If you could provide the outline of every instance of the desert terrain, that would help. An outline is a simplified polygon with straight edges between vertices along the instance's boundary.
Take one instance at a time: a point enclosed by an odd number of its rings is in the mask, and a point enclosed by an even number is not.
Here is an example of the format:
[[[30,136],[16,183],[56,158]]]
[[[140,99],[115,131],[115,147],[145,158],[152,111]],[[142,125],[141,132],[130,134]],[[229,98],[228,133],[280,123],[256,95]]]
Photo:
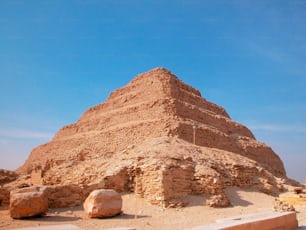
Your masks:
[[[232,206],[225,208],[212,208],[204,205],[206,198],[205,196],[189,196],[184,199],[188,202],[188,206],[183,208],[163,208],[159,206],[149,204],[146,200],[133,194],[123,194],[123,203],[122,214],[112,218],[98,219],[91,219],[86,216],[81,206],[70,208],[50,209],[44,217],[26,219],[22,220],[15,220],[10,218],[8,210],[1,210],[0,229],[13,229],[27,227],[47,226],[54,225],[71,224],[75,225],[84,230],[90,229],[97,230],[118,227],[131,227],[137,229],[156,229],[163,230],[174,229],[178,230],[191,228],[196,226],[214,223],[217,219],[251,213],[269,211],[273,210],[273,204],[275,197],[258,192],[252,189],[229,188],[226,192],[230,199]],[[306,205],[295,204],[299,225],[299,229],[306,229]]]
[[[301,184],[287,177],[285,168],[281,159],[269,146],[257,140],[252,132],[244,125],[232,120],[224,108],[206,100],[198,90],[186,84],[168,70],[163,68],[156,68],[145,73],[139,74],[126,86],[112,92],[106,101],[86,110],[77,122],[62,127],[54,136],[50,142],[34,148],[25,162],[15,171],[0,170],[0,229],[13,229],[48,225],[71,224],[83,229],[107,229],[115,227],[129,227],[133,229],[189,229],[196,226],[214,223],[218,219],[245,214],[272,211],[277,197],[295,206],[277,209],[280,211],[296,210],[300,228],[306,227],[306,214],[305,193]],[[82,204],[93,190],[111,189],[121,194],[123,202],[120,215],[110,218],[90,218],[85,214]],[[47,208],[38,214],[46,213],[40,217],[22,218],[32,216],[28,213],[23,214],[18,213],[15,219],[11,218],[14,202],[24,201],[29,203],[17,208],[28,209],[31,205],[30,196],[36,196],[35,186],[42,186],[41,199]],[[296,188],[301,188],[301,197],[296,197],[291,192]],[[12,192],[19,195],[12,199]],[[21,192],[24,187],[29,192]]]

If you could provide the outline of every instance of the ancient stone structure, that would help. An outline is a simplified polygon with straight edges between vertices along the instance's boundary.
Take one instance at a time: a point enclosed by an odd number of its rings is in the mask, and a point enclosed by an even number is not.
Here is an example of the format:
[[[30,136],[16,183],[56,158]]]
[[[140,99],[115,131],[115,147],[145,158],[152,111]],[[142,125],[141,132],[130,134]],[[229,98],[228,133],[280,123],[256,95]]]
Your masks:
[[[36,185],[41,185],[43,184],[42,175],[42,170],[40,169],[36,169],[32,171],[31,174],[31,184]]]
[[[62,185],[77,184],[87,188],[88,194],[94,187],[114,189],[119,192],[134,192],[145,198],[154,204],[169,205],[172,200],[180,198],[190,194],[222,195],[222,200],[226,203],[224,188],[230,186],[242,186],[255,187],[266,193],[278,193],[288,181],[282,161],[271,148],[256,140],[254,136],[248,128],[232,120],[223,108],[204,99],[199,91],[181,81],[169,71],[163,68],[157,68],[139,75],[126,86],[111,93],[108,99],[103,103],[88,109],[77,122],[66,126],[59,130],[51,141],[34,149],[24,164],[18,169],[18,173],[29,174],[35,170],[41,170],[42,182],[47,185]]]

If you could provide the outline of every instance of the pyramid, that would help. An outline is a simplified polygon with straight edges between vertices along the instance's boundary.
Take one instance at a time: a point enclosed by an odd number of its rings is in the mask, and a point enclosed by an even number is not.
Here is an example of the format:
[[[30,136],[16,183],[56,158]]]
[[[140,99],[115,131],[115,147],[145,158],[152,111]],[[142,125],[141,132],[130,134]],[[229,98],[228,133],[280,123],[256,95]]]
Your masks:
[[[77,122],[63,127],[58,131],[50,142],[34,149],[26,161],[17,171],[23,174],[28,174],[35,170],[41,170],[45,184],[80,184],[85,185],[97,183],[104,187],[113,188],[119,191],[135,192],[147,198],[153,203],[165,203],[172,199],[195,193],[219,194],[228,186],[256,186],[264,191],[270,186],[269,191],[275,192],[286,179],[286,174],[282,161],[270,147],[256,140],[251,131],[246,127],[232,120],[225,109],[204,99],[198,90],[184,83],[168,70],[164,68],[156,68],[136,76],[127,86],[113,91],[105,102],[90,108],[83,114]]]

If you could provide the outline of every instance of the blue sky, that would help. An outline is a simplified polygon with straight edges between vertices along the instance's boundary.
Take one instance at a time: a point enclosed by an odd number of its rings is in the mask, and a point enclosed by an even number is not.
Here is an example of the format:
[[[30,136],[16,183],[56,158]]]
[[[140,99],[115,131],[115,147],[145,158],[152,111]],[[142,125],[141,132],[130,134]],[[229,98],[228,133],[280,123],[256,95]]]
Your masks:
[[[87,108],[102,102],[107,98],[110,92],[125,85],[138,74],[159,66],[167,67],[182,80],[200,90],[203,97],[224,107],[233,119],[249,127],[258,139],[272,147],[283,159],[289,176],[300,181],[306,181],[306,0],[273,0],[269,1],[227,0],[176,0],[170,1],[150,0],[87,0],[64,1],[56,0],[34,1],[2,0],[0,6],[0,168],[14,169],[24,162],[32,148],[49,141],[58,129],[64,125],[75,122]]]

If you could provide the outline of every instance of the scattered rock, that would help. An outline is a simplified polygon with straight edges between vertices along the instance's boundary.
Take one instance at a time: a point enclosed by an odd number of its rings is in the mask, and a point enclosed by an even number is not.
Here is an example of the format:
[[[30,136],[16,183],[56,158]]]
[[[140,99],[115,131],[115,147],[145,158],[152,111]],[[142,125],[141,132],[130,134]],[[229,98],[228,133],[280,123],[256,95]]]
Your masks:
[[[295,194],[299,194],[303,193],[303,187],[297,187],[293,189],[293,191]]]
[[[222,207],[227,207],[231,205],[231,204],[227,196],[225,196],[227,195],[223,193],[221,194],[212,196],[211,198],[206,201],[206,204],[211,207],[217,208]]]
[[[30,187],[30,185],[26,183],[22,183],[18,185],[17,188],[23,188]]]
[[[273,185],[272,185],[268,183],[264,183],[260,186],[259,190],[262,191],[262,192],[267,194],[270,195],[273,193],[273,189],[274,189]]]
[[[177,209],[185,207],[189,204],[187,202],[181,201],[169,201],[167,207],[168,208],[179,208]]]
[[[284,201],[282,201],[277,198],[276,198],[274,202],[273,210],[276,211],[282,212],[287,211],[295,211],[295,209],[293,205],[288,203]]]
[[[285,190],[284,185],[282,184],[277,184],[277,188],[279,192],[284,192]]]
[[[111,217],[117,215],[121,213],[122,205],[122,199],[120,194],[113,190],[107,189],[99,189],[101,190],[96,190],[92,191],[83,204],[85,213],[91,218],[98,218]]]
[[[48,210],[48,200],[45,195],[45,188],[43,187],[26,187],[28,188],[24,188],[11,191],[10,196],[10,216],[15,219],[18,219],[30,217],[42,215]]]
[[[68,216],[69,215],[72,215],[74,213],[72,212],[74,211],[71,210],[67,211]]]

